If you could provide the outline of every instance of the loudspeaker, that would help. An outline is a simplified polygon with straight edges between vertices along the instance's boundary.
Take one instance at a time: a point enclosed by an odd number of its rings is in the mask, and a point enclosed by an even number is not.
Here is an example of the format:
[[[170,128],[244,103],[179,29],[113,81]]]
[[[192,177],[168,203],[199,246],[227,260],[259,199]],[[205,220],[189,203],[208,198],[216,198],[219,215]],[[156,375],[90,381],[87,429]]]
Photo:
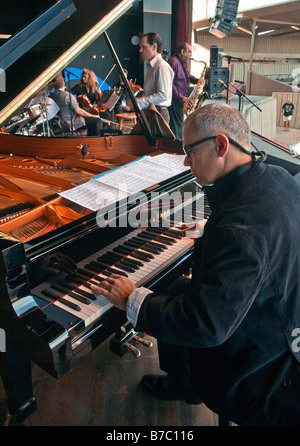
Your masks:
[[[223,50],[223,48],[219,48],[216,46],[211,46],[210,49],[210,67],[221,67],[222,65],[222,57],[223,56],[219,55],[219,51],[222,52]]]
[[[229,68],[227,67],[209,67],[211,68],[207,68],[205,76],[206,80],[206,84],[205,88],[209,96],[210,97],[211,97],[216,94],[220,93],[224,90],[224,86],[219,83],[219,80],[224,82],[227,86],[228,85],[229,75]]]
[[[213,23],[209,31],[211,33],[220,38],[222,38],[231,35],[233,28],[234,28],[239,4],[239,0],[218,0],[216,7],[215,14],[213,19]]]

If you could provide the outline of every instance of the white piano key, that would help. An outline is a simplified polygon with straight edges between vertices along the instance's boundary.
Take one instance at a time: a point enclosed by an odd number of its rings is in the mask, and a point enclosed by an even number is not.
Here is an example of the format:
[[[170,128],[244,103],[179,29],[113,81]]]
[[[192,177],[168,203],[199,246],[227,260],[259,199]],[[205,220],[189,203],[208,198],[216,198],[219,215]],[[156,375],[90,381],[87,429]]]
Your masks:
[[[157,255],[150,253],[155,257],[148,262],[140,260],[144,264],[133,272],[125,271],[118,266],[118,260],[112,262],[110,267],[121,273],[126,273],[129,278],[133,280],[136,286],[142,286],[146,282],[152,278],[182,254],[190,249],[193,245],[193,240],[183,237],[179,239],[174,239],[177,241],[172,245],[166,245],[155,238],[165,234],[158,233],[153,235],[153,239],[145,240],[145,246],[149,242],[153,241],[159,245],[166,248]],[[92,295],[97,300],[91,300],[89,306],[66,294],[61,296],[73,303],[75,303],[80,307],[81,311],[77,311],[69,307],[58,301],[52,302],[57,306],[82,319],[86,327],[96,320],[109,309],[113,306],[104,296],[100,295],[94,296],[92,290],[83,284],[73,288],[76,293],[76,288]],[[85,265],[110,252],[116,247],[124,244],[124,242],[131,239],[141,232],[146,228],[137,228],[137,229],[79,262],[77,267],[83,269]],[[101,278],[105,280],[108,277],[104,274],[90,271],[90,279],[86,279],[86,282],[93,279]],[[46,282],[39,286],[39,293],[36,289],[32,291],[39,295],[42,288],[50,288],[51,282]],[[149,253],[143,250],[143,246],[132,247],[132,251],[139,253]],[[138,260],[129,254],[124,253],[123,258],[126,259]]]

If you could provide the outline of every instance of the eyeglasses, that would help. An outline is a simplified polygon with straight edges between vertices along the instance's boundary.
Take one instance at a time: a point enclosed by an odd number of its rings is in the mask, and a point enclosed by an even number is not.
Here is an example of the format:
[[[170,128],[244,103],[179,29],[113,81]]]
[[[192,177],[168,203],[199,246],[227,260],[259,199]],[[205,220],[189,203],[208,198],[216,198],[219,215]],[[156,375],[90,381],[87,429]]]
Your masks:
[[[183,150],[184,154],[188,157],[190,156],[190,150],[195,147],[201,144],[206,141],[213,139],[217,137],[217,135],[215,136],[210,136],[197,141],[191,144],[184,147],[183,146]],[[251,155],[251,152],[247,150],[241,145],[231,138],[227,136],[229,142],[237,147],[242,151],[247,154]]]
[[[190,155],[190,153],[189,153],[191,149],[201,144],[206,141],[211,140],[209,139],[213,139],[217,136],[210,136],[197,141],[191,144],[184,147],[183,146],[183,151],[188,158]]]

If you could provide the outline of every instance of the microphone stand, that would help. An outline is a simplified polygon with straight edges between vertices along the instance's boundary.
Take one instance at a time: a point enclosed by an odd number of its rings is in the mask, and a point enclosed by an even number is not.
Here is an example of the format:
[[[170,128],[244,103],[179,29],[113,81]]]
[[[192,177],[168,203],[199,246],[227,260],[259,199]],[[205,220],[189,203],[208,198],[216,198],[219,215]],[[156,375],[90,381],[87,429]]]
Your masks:
[[[66,69],[63,70],[67,73],[68,81],[68,88],[70,104],[69,105],[71,121],[71,134],[72,138],[74,134],[73,123],[73,112],[71,98],[70,80],[70,75],[72,75],[78,78],[81,78],[78,76]]]
[[[241,60],[242,59],[234,56],[227,55],[223,55],[222,57],[226,57],[228,61],[228,81],[229,83],[230,73],[230,69],[231,59]],[[226,104],[230,103],[229,102],[229,89],[227,85],[227,87]]]
[[[228,80],[228,84],[232,85],[235,89],[235,94],[238,94],[239,98],[239,110],[240,112],[241,98],[242,97],[244,97],[245,98],[261,112],[263,111],[253,102],[238,88],[233,84],[229,81]],[[228,89],[227,87],[227,91],[228,93]]]

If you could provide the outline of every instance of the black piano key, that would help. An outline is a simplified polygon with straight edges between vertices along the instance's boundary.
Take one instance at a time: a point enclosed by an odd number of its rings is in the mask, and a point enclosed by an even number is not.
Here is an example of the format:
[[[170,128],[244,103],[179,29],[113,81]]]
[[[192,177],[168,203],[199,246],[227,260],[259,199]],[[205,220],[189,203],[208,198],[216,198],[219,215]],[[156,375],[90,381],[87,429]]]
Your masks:
[[[62,296],[57,294],[56,293],[51,291],[47,289],[43,289],[41,292],[41,294],[54,300],[57,300]]]
[[[165,235],[169,235],[169,233],[172,237],[180,239],[184,236],[179,232],[179,231],[171,229],[169,229],[163,234]]]
[[[73,309],[77,311],[81,311],[81,310],[80,306],[72,302],[67,300],[67,299],[61,297],[60,299],[59,297],[59,302],[63,303],[64,305],[68,306]]]
[[[159,240],[160,239],[164,240],[165,243],[171,243],[173,244],[177,242],[177,238],[172,237],[171,234],[165,235],[165,232],[158,233],[158,232],[153,231],[151,227],[148,227],[146,231],[148,232],[156,235],[155,240]]]
[[[159,236],[154,239],[156,240],[170,246],[174,244],[175,242],[176,244],[176,240],[171,238],[168,238],[163,236]]]
[[[103,281],[105,280],[101,278],[101,281],[99,277],[97,281],[95,278],[93,278],[88,281],[90,282],[85,282],[84,286],[88,288],[92,287],[91,286],[91,285],[95,285],[97,286]],[[96,297],[93,295],[91,298],[91,300],[96,300]]]
[[[151,261],[149,260],[154,258],[154,256],[152,254],[144,252],[139,251],[135,251],[139,248],[138,247],[130,245],[126,246],[125,247],[126,243],[125,241],[124,245],[120,245],[115,249],[117,249],[122,252],[125,252],[133,256],[137,254],[139,257],[141,256],[143,260],[147,261]]]
[[[106,267],[105,265],[101,265],[96,262],[90,262],[89,264],[85,264],[84,267],[89,270],[90,270],[99,274],[100,273],[106,269]]]
[[[91,304],[90,303],[90,302],[89,298],[88,298],[76,293],[77,292],[72,291],[68,293],[68,295],[81,302],[87,305]]]
[[[162,251],[167,248],[166,246],[156,243],[154,243],[156,242],[151,240],[147,238],[145,238],[140,234],[138,234],[137,237],[138,237],[142,240],[145,240],[147,242],[147,246],[150,246],[159,250],[160,251]]]
[[[154,249],[150,247],[148,247],[141,242],[142,243],[138,244],[135,242],[129,241],[124,242],[125,245],[136,247],[136,249],[141,249],[147,252],[152,253],[158,255],[160,254],[160,251]]]
[[[74,288],[74,292],[83,296],[90,299],[92,295],[87,291],[84,290],[80,288],[76,288],[75,290]]]
[[[96,270],[97,270],[98,267],[98,273],[105,274],[103,273],[108,272],[121,275],[128,277],[128,275],[124,272],[117,270],[116,269],[111,267],[109,262],[105,263],[101,263],[97,261],[91,261],[90,263],[85,266],[88,268],[90,268]]]
[[[80,268],[81,269],[77,269],[76,274],[78,276],[83,277],[84,280],[86,280],[86,278],[90,278],[90,273],[84,269]]]
[[[67,294],[69,290],[67,288],[54,283],[55,284],[51,284],[50,287],[55,290],[58,291],[63,292],[61,293]]]
[[[165,249],[166,249],[166,247],[149,240],[145,239],[141,236],[138,235],[138,236],[139,237],[131,239],[134,241],[142,241],[144,247],[145,246],[150,247],[155,249],[161,252]]]
[[[141,260],[144,262],[150,262],[150,258],[147,256],[137,252],[133,250],[133,251],[129,249],[128,250],[124,247],[117,247],[113,249],[113,250],[117,252],[124,253],[124,255],[130,255],[130,256]]]
[[[134,269],[132,265],[126,263],[126,261],[122,259],[122,261],[115,257],[113,257],[113,252],[110,256],[109,253],[107,253],[97,258],[97,261],[106,265],[110,267],[114,265],[119,268],[125,271],[132,272],[134,272]]]
[[[114,265],[116,266],[116,267],[128,272],[133,273],[137,270],[136,269],[130,266],[128,266],[121,261],[120,261]]]
[[[46,289],[43,289],[41,292],[44,296],[49,297],[54,301],[58,301],[71,308],[77,311],[81,311],[81,309],[78,305],[73,303],[73,302],[68,301],[68,300],[61,297],[55,293]]]
[[[111,274],[116,274],[121,275],[127,277],[128,277],[128,274],[124,273],[126,272],[123,272],[111,267],[107,267],[107,271],[113,273]]]
[[[123,254],[115,252],[110,252],[106,254],[108,255],[112,255],[116,258],[120,259],[121,260],[130,266],[138,268],[144,266],[142,262],[129,258]]]
[[[169,237],[164,237],[166,236],[156,234],[155,237],[154,234],[153,233],[149,233],[150,236],[154,237],[154,241],[158,241],[162,243],[170,246],[176,243],[176,239]],[[144,232],[140,233],[144,235]]]
[[[124,260],[124,257],[116,255],[112,253],[107,253],[104,257],[109,261],[110,259],[112,263],[116,263],[116,266],[120,264],[130,268],[130,272],[134,272],[136,269],[140,269],[139,268],[136,264],[129,262],[126,260]]]
[[[70,286],[75,285],[72,287],[75,287],[81,284],[82,284],[83,280],[82,279],[75,276],[68,276],[64,279],[66,283],[70,284]]]

